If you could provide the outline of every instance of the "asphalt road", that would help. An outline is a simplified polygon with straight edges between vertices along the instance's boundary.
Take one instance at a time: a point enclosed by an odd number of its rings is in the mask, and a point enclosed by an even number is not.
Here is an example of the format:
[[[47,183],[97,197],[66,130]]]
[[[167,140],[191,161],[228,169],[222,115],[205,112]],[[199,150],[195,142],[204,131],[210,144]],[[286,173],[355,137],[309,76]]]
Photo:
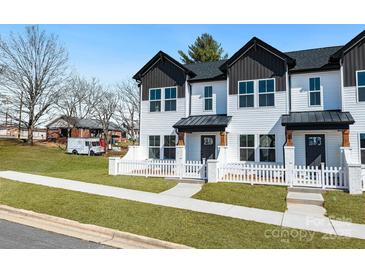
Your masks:
[[[0,249],[90,249],[111,248],[106,246],[82,240],[76,238],[70,237],[55,233],[46,231],[39,229],[15,223],[4,220],[0,220]]]

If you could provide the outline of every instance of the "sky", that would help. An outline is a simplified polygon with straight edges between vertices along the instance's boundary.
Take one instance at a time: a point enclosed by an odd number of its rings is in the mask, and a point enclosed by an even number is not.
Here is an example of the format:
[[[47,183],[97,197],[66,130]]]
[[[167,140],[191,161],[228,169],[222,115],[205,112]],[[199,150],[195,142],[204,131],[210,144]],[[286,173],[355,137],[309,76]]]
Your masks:
[[[180,61],[177,51],[181,49],[187,51],[188,45],[192,44],[197,37],[205,32],[212,34],[215,39],[222,44],[225,51],[231,56],[254,36],[258,37],[283,52],[320,47],[342,45],[346,43],[359,33],[365,29],[365,25],[40,25],[40,28],[48,32],[58,35],[60,43],[68,49],[70,60],[70,66],[72,70],[87,78],[96,77],[106,84],[113,84],[132,77],[138,70],[160,50],[165,52]],[[0,34],[4,39],[11,32],[23,32],[25,25],[0,25]]]

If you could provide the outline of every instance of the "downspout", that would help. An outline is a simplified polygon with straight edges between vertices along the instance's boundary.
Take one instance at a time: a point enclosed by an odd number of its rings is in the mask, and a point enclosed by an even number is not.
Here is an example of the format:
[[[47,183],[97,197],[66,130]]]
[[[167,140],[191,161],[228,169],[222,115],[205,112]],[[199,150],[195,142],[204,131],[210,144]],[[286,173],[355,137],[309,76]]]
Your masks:
[[[287,114],[290,114],[291,110],[291,76],[289,74],[289,69],[287,65],[286,79],[287,77],[286,84],[288,92],[288,96],[287,97],[288,103]],[[287,138],[287,130],[285,126],[285,141],[282,148],[283,158],[283,162],[285,165],[285,147],[287,144],[288,139]]]
[[[138,130],[138,143],[139,147],[141,145],[140,141],[141,135],[141,121],[142,105],[142,84],[141,80],[137,80],[138,85],[139,89],[139,102],[140,106],[139,113]],[[134,123],[134,121],[131,122]]]

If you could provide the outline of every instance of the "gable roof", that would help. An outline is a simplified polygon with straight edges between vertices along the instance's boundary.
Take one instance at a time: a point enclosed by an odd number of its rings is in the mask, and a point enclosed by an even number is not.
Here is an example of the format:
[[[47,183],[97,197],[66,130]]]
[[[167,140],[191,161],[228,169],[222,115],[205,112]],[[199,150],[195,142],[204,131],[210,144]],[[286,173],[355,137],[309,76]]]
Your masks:
[[[162,60],[166,60],[178,67],[186,73],[192,76],[196,76],[195,75],[192,71],[187,68],[182,64],[164,52],[163,51],[159,51],[156,55],[141,68],[133,77],[133,79],[137,80],[141,80],[141,78],[157,61]]]
[[[295,71],[322,70],[320,69],[331,69],[340,68],[338,63],[329,62],[331,55],[343,47],[344,46],[332,46],[334,47],[313,48],[315,49],[300,50],[296,51],[286,52],[287,55],[296,60],[296,65],[290,71],[294,72]]]
[[[226,79],[226,75],[220,68],[220,66],[226,62],[226,59],[223,60],[215,61],[198,63],[188,64],[183,65],[188,69],[194,72],[196,76],[195,76],[190,79],[191,81],[208,80],[222,80]]]
[[[98,129],[102,129],[103,128],[99,120],[86,118],[85,119],[81,119],[74,117],[67,117],[63,115],[62,115],[45,126],[50,129],[63,128],[67,128],[67,119],[69,123],[72,127],[79,128]],[[111,130],[123,130],[115,124],[111,122],[108,129]],[[63,124],[62,121],[66,121]]]
[[[274,54],[285,61],[290,66],[288,67],[293,67],[295,64],[295,60],[290,57],[289,56],[273,47],[256,37],[254,37],[248,42],[230,58],[220,67],[220,69],[225,70],[233,64],[238,58],[244,54],[252,47],[258,45]]]
[[[331,55],[331,60],[334,61],[339,60],[343,57],[344,53],[350,49],[354,46],[359,42],[365,38],[365,30],[364,30],[360,33],[337,51]]]

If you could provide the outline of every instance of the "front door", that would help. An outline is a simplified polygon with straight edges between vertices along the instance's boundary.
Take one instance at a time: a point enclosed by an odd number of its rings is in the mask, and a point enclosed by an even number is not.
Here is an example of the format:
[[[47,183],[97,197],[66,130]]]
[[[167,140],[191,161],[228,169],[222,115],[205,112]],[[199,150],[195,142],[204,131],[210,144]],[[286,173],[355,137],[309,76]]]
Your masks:
[[[316,166],[320,167],[322,162],[324,163],[326,162],[325,147],[325,135],[321,134],[317,135],[305,135],[306,151],[306,165],[309,166]]]
[[[215,159],[215,135],[205,135],[201,136],[201,160],[204,159],[208,160],[209,159]]]

